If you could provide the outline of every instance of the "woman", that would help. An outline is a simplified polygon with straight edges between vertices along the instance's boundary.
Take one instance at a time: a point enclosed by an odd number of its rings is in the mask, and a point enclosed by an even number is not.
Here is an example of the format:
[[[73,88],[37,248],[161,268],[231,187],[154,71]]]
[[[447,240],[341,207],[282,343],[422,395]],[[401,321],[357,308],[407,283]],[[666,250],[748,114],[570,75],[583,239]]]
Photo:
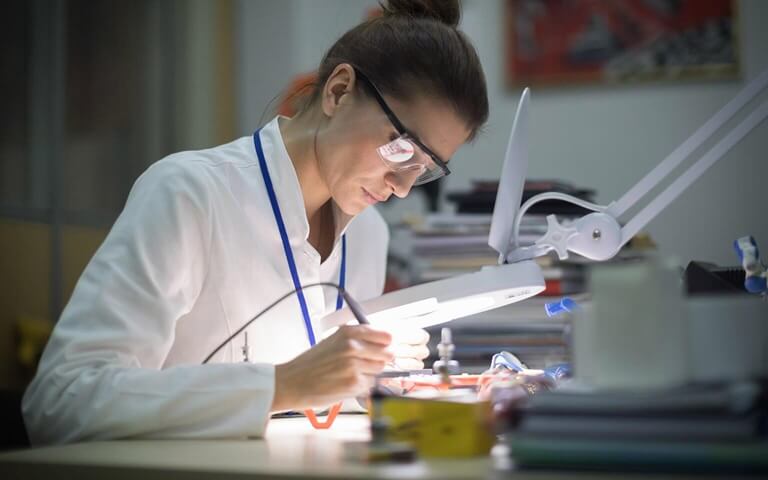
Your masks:
[[[489,115],[484,76],[474,48],[457,28],[460,12],[458,2],[390,0],[382,17],[369,20],[346,33],[330,48],[319,66],[317,87],[305,108],[292,118],[277,117],[253,135],[216,148],[172,155],[154,164],[135,183],[123,212],[83,273],[43,355],[37,375],[25,394],[22,411],[33,444],[125,437],[213,437],[262,435],[271,412],[327,405],[363,393],[386,364],[394,360],[402,368],[420,368],[427,353],[425,332],[392,341],[392,334],[362,325],[343,327],[322,341],[321,317],[343,304],[334,290],[308,287],[301,296],[288,298],[219,351],[207,365],[203,361],[218,345],[281,295],[297,287],[322,281],[340,283],[359,301],[382,293],[388,237],[386,225],[371,205],[395,195],[404,198],[413,186],[449,174],[447,162],[460,145],[472,139]]]

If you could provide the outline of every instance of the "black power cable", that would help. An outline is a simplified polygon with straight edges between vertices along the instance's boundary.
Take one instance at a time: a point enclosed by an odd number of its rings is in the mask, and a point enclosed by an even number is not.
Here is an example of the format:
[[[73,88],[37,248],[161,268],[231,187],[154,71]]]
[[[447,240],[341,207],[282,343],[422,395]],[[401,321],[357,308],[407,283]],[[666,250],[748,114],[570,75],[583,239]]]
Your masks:
[[[304,286],[298,289],[293,290],[280,297],[271,304],[257,314],[227,338],[218,346],[201,362],[205,364],[216,354],[230,342],[247,328],[252,323],[287,298],[299,292],[299,291],[318,286],[325,287],[333,287],[340,293],[358,322],[360,324],[369,324],[360,306],[351,296],[348,292],[337,284],[330,282],[319,282]]]

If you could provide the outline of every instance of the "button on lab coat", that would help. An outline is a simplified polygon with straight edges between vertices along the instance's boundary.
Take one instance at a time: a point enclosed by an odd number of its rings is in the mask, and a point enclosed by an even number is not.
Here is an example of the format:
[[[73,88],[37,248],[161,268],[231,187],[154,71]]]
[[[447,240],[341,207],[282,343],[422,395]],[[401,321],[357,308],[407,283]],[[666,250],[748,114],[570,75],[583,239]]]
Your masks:
[[[297,297],[290,297],[247,328],[251,363],[242,362],[243,335],[235,339],[206,365],[200,363],[217,345],[273,301],[294,288],[251,137],[246,137],[209,150],[176,153],[152,165],[135,183],[122,213],[82,274],[42,356],[39,369],[23,398],[23,416],[33,444],[42,444],[125,437],[212,437],[257,436],[264,432],[274,394],[274,364],[286,362],[310,347]],[[282,139],[276,118],[261,130],[264,152],[302,284],[339,281],[342,232],[347,234],[346,288],[361,301],[381,294],[384,284],[388,230],[380,215],[371,207],[352,219],[335,208],[336,244],[325,262],[307,240],[309,229],[298,179]],[[335,310],[337,292],[315,287],[304,292],[317,337],[321,338],[320,317]]]

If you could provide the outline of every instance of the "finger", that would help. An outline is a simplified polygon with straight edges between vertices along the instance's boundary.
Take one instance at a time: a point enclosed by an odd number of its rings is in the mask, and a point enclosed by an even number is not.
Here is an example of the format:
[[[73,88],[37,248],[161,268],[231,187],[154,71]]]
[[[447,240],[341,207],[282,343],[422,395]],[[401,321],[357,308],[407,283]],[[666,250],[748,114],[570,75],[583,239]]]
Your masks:
[[[351,326],[343,326],[339,328],[339,333],[353,339],[362,340],[366,342],[387,346],[392,343],[392,335],[385,331],[376,329],[368,325],[353,325]]]
[[[365,359],[355,359],[354,362],[353,367],[357,373],[365,375],[377,375],[383,371],[386,366],[388,362],[384,361]]]
[[[370,389],[374,387],[376,380],[376,374],[370,375],[365,374],[361,376],[362,378],[360,384],[360,388],[357,394],[359,395],[362,394],[367,393]]]
[[[422,370],[424,367],[424,363],[420,360],[413,358],[403,358],[397,357],[393,362],[395,367],[402,370]]]
[[[429,350],[426,345],[412,345],[400,343],[397,343],[390,346],[389,350],[393,353],[395,357],[404,357],[422,360],[429,356]]]
[[[352,348],[349,350],[352,357],[369,360],[389,362],[393,360],[395,356],[389,347],[383,346],[379,344],[370,343],[365,341],[355,340],[350,340]]]
[[[418,328],[401,328],[392,331],[392,343],[401,343],[415,345],[424,345],[428,343],[429,339],[429,334],[426,330]]]

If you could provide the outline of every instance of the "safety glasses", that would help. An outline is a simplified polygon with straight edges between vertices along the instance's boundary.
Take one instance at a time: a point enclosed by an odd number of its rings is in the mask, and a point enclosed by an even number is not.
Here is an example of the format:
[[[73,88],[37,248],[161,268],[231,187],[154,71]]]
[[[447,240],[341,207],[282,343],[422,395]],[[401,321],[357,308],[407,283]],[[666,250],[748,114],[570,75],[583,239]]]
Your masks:
[[[395,172],[406,175],[410,174],[417,177],[413,185],[422,185],[450,174],[446,162],[442,160],[419,140],[416,136],[407,130],[387,104],[376,86],[361,72],[355,68],[357,76],[368,89],[388,118],[400,136],[377,148],[377,153],[388,168]]]

